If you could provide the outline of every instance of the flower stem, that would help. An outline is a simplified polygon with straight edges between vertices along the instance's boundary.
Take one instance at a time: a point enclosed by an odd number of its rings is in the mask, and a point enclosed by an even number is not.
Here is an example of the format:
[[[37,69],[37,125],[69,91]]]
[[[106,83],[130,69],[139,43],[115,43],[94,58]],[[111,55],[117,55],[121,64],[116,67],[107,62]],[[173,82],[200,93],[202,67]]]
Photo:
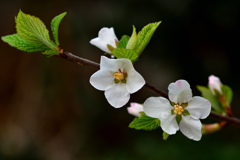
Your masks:
[[[82,58],[72,54],[72,53],[67,52],[63,52],[58,55],[56,55],[56,56],[70,61],[82,66],[84,65],[89,66],[91,66],[98,69],[100,68],[100,64],[89,60],[87,59]],[[209,116],[216,119],[223,121],[226,121],[227,123],[234,124],[238,126],[240,126],[240,119],[238,119],[234,117],[228,117],[218,114],[211,112]],[[168,99],[168,94],[152,85],[147,82],[146,81],[145,87],[146,87],[155,92],[161,96],[162,96]]]

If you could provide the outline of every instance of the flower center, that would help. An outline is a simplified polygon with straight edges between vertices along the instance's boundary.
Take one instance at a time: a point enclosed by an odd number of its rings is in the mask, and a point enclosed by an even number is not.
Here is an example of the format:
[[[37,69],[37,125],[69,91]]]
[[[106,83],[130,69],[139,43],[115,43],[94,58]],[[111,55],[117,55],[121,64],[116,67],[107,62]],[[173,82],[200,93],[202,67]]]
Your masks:
[[[128,75],[127,73],[123,72],[119,69],[119,72],[115,72],[113,76],[114,76],[114,79],[115,83],[120,83],[118,82],[125,83],[126,83],[126,79]]]
[[[124,78],[124,74],[122,73],[114,73],[114,78],[118,80],[123,80]]]
[[[184,113],[184,108],[180,105],[176,104],[175,106],[174,104],[174,113],[180,115],[182,115],[183,111]]]

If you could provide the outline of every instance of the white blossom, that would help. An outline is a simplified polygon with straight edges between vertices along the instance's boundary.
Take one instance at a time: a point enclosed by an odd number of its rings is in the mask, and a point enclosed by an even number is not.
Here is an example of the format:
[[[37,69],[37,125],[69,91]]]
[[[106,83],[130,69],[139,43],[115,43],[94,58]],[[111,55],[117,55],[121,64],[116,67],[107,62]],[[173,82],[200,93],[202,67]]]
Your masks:
[[[222,93],[222,88],[221,90],[222,84],[219,78],[213,75],[212,75],[210,77],[209,75],[209,80],[208,84],[209,82],[209,87],[213,94],[215,95],[216,94],[215,91],[216,89],[221,95]]]
[[[118,41],[118,39],[115,34],[113,27],[110,28],[104,27],[99,31],[98,35],[99,36],[95,38],[90,41],[91,44],[97,47],[103,51],[107,53],[111,53],[111,52],[108,47],[107,45],[111,45],[113,48],[117,48],[116,44]]]
[[[171,83],[168,88],[169,92],[169,100],[162,97],[151,97],[146,100],[143,105],[144,107],[144,112],[150,117],[159,118],[161,122],[161,128],[167,133],[171,135],[176,133],[179,130],[186,136],[189,138],[197,141],[200,140],[202,135],[201,130],[202,125],[199,119],[203,119],[207,117],[210,113],[211,109],[211,103],[207,100],[201,97],[196,96],[192,98],[192,92],[190,86],[188,82],[184,80],[179,80],[174,83]],[[168,102],[171,101],[172,103]]]
[[[122,107],[123,106],[128,102],[130,98],[130,94],[134,93],[140,89],[142,88],[145,83],[145,81],[141,75],[134,69],[132,62],[128,59],[123,58],[121,59],[110,59],[104,56],[101,56],[100,66],[100,70],[94,73],[90,78],[90,82],[92,86],[99,90],[104,91],[105,96],[108,101],[113,107],[118,108]]]
[[[143,112],[143,105],[138,103],[130,103],[130,107],[127,108],[129,114],[131,114],[137,117],[140,117],[141,116],[140,112]]]

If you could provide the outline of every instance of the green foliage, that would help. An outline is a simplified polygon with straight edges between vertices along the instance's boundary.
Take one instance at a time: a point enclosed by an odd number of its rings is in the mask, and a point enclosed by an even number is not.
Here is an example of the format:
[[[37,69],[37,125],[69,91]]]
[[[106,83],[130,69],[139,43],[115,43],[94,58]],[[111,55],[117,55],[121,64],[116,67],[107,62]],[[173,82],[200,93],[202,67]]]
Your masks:
[[[26,14],[21,11],[20,10],[16,19],[16,25],[17,33],[21,38],[30,43],[41,46],[45,47],[46,46],[52,49],[54,49],[58,50],[57,47],[50,39],[48,31],[45,26],[43,22],[38,18],[37,17]]]
[[[59,51],[58,47],[59,43],[58,38],[58,28],[60,23],[62,19],[66,14],[67,13],[63,13],[58,16],[55,17],[52,21],[51,26],[56,44],[52,41],[50,39],[49,32],[43,22],[38,18],[24,13],[20,10],[16,18],[16,26],[17,34],[9,35],[1,37],[3,41],[14,47],[15,47],[20,50],[28,52],[32,52],[43,51],[45,55],[58,55],[60,51]]]
[[[139,118],[135,118],[129,125],[129,127],[134,129],[141,130],[146,130],[148,131],[156,129],[159,127],[160,127],[160,120],[157,118],[148,117],[144,112]]]
[[[136,52],[139,56],[145,48],[149,42],[152,36],[159,25],[160,25],[161,21],[156,23],[151,23],[144,27],[138,34],[138,46]]]
[[[129,59],[133,62],[137,60],[138,56],[133,50],[131,50],[123,48],[115,48],[112,52],[113,55],[118,58],[125,58]]]
[[[14,35],[10,35],[2,37],[2,40],[12,46],[15,47],[20,50],[25,51],[30,53],[31,52],[44,51],[49,49],[51,49],[46,46],[41,46],[34,44],[28,42],[24,40],[17,34],[12,34]]]
[[[122,37],[118,44],[117,48],[126,48],[127,46],[128,40],[129,42],[130,37],[126,35],[122,36]]]
[[[223,94],[224,94],[226,98],[228,103],[231,104],[233,95],[232,89],[228,86],[226,85],[222,85],[222,89],[221,87]]]
[[[201,93],[203,97],[210,101],[210,102],[212,106],[218,114],[219,113],[225,112],[225,111],[222,106],[220,102],[218,100],[216,96],[214,96],[209,88],[202,86],[197,86],[197,88]]]
[[[58,35],[58,31],[59,25],[64,16],[68,13],[65,12],[57,16],[52,20],[51,24],[51,28],[53,35],[53,36],[55,40],[56,45],[59,45]]]
[[[126,47],[128,49],[134,50],[135,52],[135,50],[138,46],[138,37],[136,31],[136,29],[133,25],[133,32],[130,39],[129,40]]]

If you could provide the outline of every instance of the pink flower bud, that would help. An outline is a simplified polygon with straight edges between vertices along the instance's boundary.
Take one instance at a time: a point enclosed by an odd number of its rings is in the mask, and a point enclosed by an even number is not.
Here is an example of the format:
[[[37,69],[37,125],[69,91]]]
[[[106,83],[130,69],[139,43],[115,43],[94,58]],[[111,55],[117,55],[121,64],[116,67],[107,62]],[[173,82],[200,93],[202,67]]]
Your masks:
[[[209,76],[209,86],[213,94],[216,95],[215,90],[222,94],[222,92],[221,88],[222,84],[219,78],[213,75]]]
[[[142,115],[138,112],[143,112],[143,105],[136,103],[130,103],[131,106],[127,108],[129,114],[131,114],[137,117],[140,117]]]

